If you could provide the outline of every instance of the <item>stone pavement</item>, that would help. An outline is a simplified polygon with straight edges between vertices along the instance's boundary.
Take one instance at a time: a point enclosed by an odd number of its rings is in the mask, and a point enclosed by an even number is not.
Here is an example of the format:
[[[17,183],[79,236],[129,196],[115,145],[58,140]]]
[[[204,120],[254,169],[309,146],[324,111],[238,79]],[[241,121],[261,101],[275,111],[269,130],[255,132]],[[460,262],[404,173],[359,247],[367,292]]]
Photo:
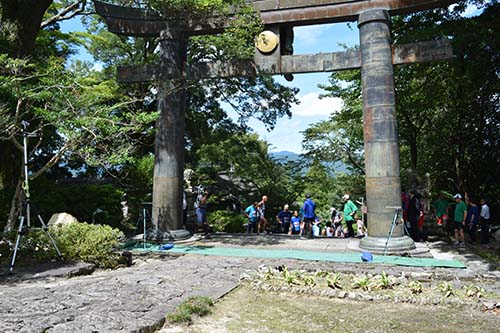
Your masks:
[[[26,274],[9,279],[0,280],[0,332],[112,332],[116,331],[147,332],[160,328],[167,313],[188,297],[198,295],[218,298],[236,286],[242,274],[264,265],[285,265],[293,269],[324,269],[347,272],[379,272],[383,270],[390,274],[427,275],[447,279],[466,279],[485,278],[492,279],[494,288],[499,290],[500,274],[482,261],[458,252],[439,243],[431,247],[436,256],[451,255],[467,263],[468,269],[421,268],[389,266],[369,264],[354,264],[308,261],[224,257],[158,255],[152,254],[135,256],[135,264],[131,267],[108,271],[97,271],[90,275],[68,278],[51,276],[50,270],[26,281]],[[197,244],[224,246],[267,248],[290,248],[316,251],[321,250],[350,251],[348,245],[358,240],[319,239],[302,240],[276,236],[219,236],[208,240],[199,240]]]

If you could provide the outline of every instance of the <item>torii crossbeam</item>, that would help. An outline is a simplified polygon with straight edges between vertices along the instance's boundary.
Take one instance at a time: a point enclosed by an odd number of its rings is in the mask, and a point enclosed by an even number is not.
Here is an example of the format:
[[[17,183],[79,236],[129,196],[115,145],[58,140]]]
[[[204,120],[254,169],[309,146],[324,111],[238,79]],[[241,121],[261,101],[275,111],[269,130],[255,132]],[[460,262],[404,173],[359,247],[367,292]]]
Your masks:
[[[249,2],[259,14],[267,30],[271,32],[280,40],[280,33],[294,26],[352,21],[357,20],[360,33],[360,50],[306,55],[282,54],[280,46],[264,53],[256,50],[254,60],[236,60],[221,62],[205,62],[184,66],[186,37],[190,35],[211,34],[222,31],[231,17],[209,19],[203,22],[183,21],[181,25],[167,16],[151,10],[123,7],[94,1],[97,13],[104,18],[110,31],[121,35],[151,37],[160,37],[160,63],[156,65],[143,65],[118,68],[118,80],[122,82],[154,81],[159,82],[159,103],[160,117],[158,121],[155,145],[155,169],[153,191],[153,222],[160,231],[181,228],[184,140],[184,92],[179,81],[218,77],[253,76],[264,74],[284,74],[322,72],[361,68],[362,84],[366,185],[368,213],[368,235],[359,242],[362,248],[376,252],[384,252],[394,212],[394,207],[401,207],[401,192],[399,162],[399,147],[397,133],[393,65],[445,60],[453,57],[450,41],[444,40],[391,46],[390,25],[390,16],[410,13],[451,4],[456,1],[435,0],[258,0]],[[414,242],[403,234],[403,226],[397,225],[387,248],[388,252],[404,252],[415,248]]]

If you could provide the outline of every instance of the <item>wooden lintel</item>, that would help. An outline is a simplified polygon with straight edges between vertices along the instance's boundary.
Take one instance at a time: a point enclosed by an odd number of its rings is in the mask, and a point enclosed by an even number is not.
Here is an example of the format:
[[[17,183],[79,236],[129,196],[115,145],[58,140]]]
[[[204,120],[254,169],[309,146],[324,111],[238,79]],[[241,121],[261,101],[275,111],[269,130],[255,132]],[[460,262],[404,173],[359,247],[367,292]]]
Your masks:
[[[208,78],[248,77],[252,77],[262,74],[272,74],[270,75],[301,73],[326,72],[354,69],[361,67],[361,56],[359,50],[348,50],[350,51],[304,55],[289,55],[281,56],[281,60],[274,67],[267,64],[265,70],[260,70],[252,60],[240,60],[203,62],[187,66],[184,74],[187,80],[196,80]],[[454,58],[450,40],[446,40],[433,41],[398,45],[393,45],[393,64],[396,65],[446,60]],[[140,65],[129,67],[119,67],[117,78],[119,82],[134,82],[164,80],[178,76],[171,71],[158,65]]]
[[[393,64],[397,65],[401,64],[422,63],[435,61],[448,60],[454,58],[451,40],[437,40],[435,41],[421,42],[415,43],[396,45],[393,46]]]
[[[328,0],[261,0],[250,2],[258,12],[265,25],[284,24],[296,26],[327,23],[354,21],[361,12],[375,8],[387,9],[391,15],[399,15],[437,7],[446,6],[457,1],[455,0]],[[118,6],[94,0],[96,12],[105,19],[110,31],[121,35],[152,37],[159,36],[161,30],[164,30],[173,25],[182,26],[188,34],[211,34],[220,32],[232,18],[231,16],[206,18],[203,22],[187,21],[180,22],[178,18],[150,10]]]
[[[322,53],[310,55],[289,55],[281,57],[281,70],[279,74],[284,73],[300,73],[323,72],[327,72],[352,69],[361,67],[360,52],[354,49],[353,51],[349,51],[329,53]]]

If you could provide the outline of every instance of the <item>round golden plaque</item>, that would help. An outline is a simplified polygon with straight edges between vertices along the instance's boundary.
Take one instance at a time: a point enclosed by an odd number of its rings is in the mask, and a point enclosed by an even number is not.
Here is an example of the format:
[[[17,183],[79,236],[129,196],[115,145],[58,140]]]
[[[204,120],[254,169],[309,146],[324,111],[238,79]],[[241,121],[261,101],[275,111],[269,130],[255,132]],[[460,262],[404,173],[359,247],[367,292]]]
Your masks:
[[[269,53],[275,50],[275,49],[279,43],[279,38],[274,32],[267,30],[259,34],[256,38],[255,44],[258,50],[263,53]]]

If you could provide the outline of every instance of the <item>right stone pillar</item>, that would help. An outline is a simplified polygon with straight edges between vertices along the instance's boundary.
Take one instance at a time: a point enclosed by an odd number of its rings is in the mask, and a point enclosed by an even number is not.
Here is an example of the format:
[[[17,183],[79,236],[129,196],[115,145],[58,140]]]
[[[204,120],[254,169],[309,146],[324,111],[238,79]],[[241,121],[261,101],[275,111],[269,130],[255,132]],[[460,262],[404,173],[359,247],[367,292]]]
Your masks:
[[[394,215],[396,207],[401,207],[401,189],[399,169],[399,150],[396,117],[395,98],[390,29],[390,17],[387,11],[382,9],[373,9],[360,14],[358,20],[360,36],[363,112],[366,187],[368,230],[368,236],[360,241],[360,248],[377,253],[384,252]],[[402,224],[397,224],[394,229],[391,240],[388,244],[388,251],[393,253],[404,252],[415,248],[415,244],[411,238],[404,236]]]

